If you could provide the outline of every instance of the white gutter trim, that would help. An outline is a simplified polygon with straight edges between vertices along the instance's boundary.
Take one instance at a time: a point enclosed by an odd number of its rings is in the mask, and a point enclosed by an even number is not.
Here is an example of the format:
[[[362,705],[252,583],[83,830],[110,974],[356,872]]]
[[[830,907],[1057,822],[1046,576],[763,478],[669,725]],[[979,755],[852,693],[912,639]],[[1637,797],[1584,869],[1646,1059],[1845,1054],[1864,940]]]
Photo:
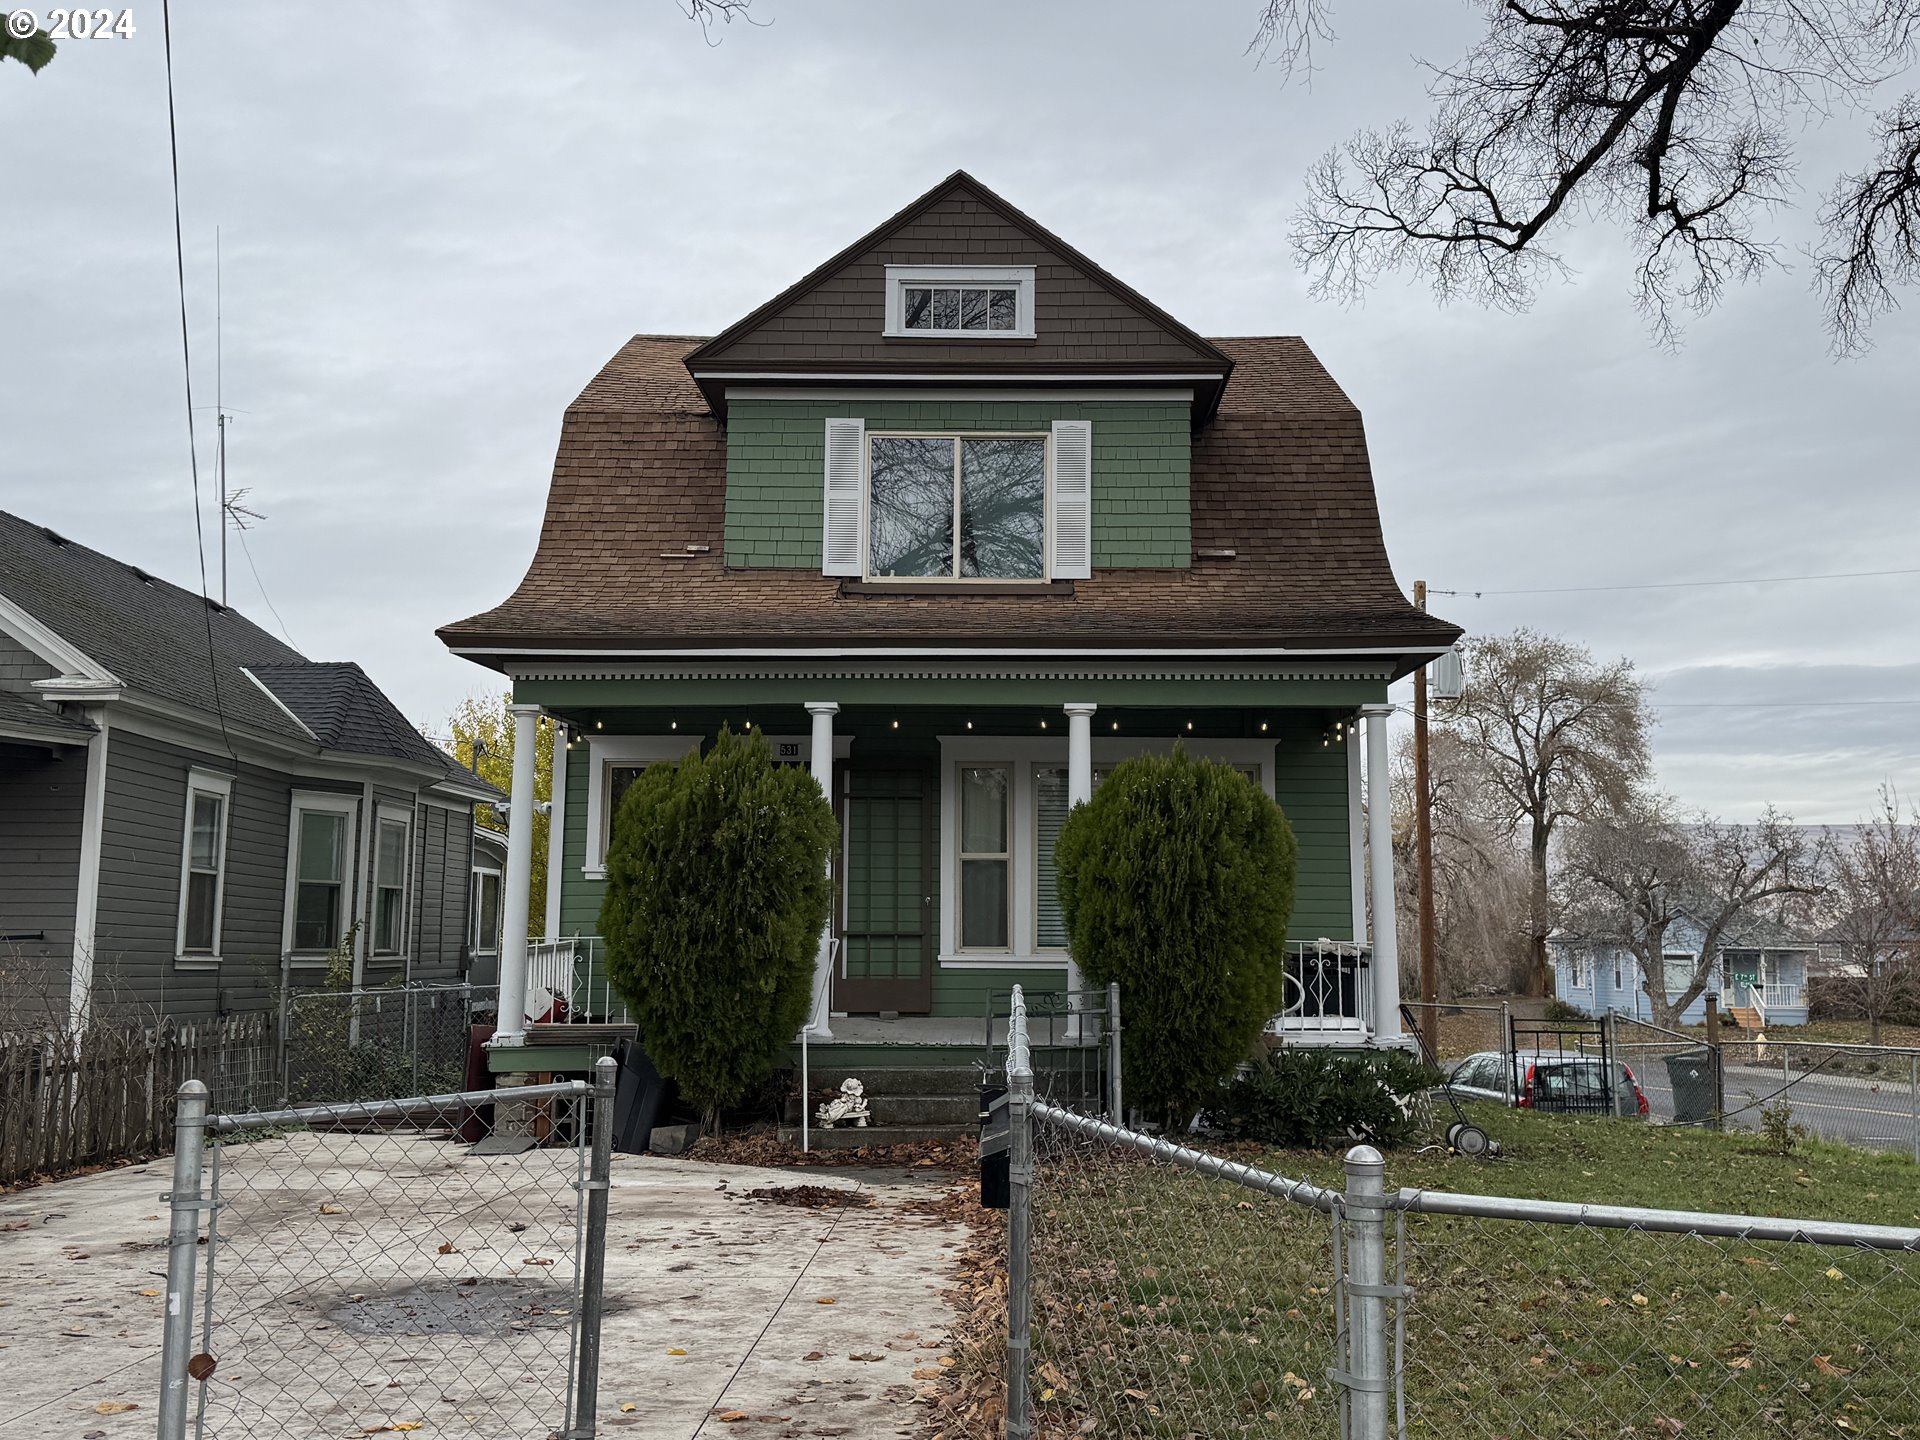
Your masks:
[[[249,667],[241,666],[241,672],[271,703],[316,744],[320,744],[319,738]]]
[[[1331,647],[1327,648],[1237,647],[1126,648],[1076,649],[1014,647],[867,647],[699,648],[643,650],[519,647],[451,647],[454,654],[541,657],[567,657],[595,660],[743,659],[988,658],[1000,660],[1073,658],[1095,663],[1109,658],[1176,658],[1199,661],[1211,658],[1440,655],[1450,646],[1410,646],[1406,647]]]
[[[67,676],[84,678],[98,683],[116,685],[122,683],[110,671],[4,595],[0,595],[0,627],[47,663],[61,670]]]

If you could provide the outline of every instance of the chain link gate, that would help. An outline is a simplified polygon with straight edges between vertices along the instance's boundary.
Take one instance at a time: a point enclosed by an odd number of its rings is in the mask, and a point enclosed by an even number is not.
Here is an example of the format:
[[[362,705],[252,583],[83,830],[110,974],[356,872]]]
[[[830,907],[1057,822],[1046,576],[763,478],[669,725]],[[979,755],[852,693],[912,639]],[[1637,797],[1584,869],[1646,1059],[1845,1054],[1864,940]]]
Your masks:
[[[205,1086],[191,1080],[179,1093],[173,1185],[159,1431],[161,1440],[223,1440],[241,1436],[323,1437],[423,1430],[432,1435],[587,1440],[594,1435],[614,1094],[614,1061],[601,1060],[594,1081],[209,1116]]]

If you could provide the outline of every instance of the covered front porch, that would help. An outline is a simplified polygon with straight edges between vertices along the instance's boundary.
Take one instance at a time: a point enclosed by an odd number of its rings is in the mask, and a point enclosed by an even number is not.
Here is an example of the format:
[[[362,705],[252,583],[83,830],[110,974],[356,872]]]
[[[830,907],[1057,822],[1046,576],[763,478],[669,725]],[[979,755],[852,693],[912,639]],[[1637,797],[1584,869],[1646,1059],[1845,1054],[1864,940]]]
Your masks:
[[[914,674],[611,679],[525,678],[516,681],[516,717],[530,731],[537,714],[552,715],[564,730],[555,748],[551,851],[526,863],[548,865],[546,936],[590,937],[596,933],[611,819],[625,790],[648,765],[673,762],[728,729],[762,731],[780,763],[807,766],[832,800],[841,828],[834,914],[821,946],[807,1042],[859,1050],[862,1064],[904,1049],[974,1054],[990,1044],[996,999],[1019,983],[1031,997],[1080,990],[1055,891],[1051,847],[1067,815],[1121,759],[1175,746],[1237,767],[1284,807],[1300,852],[1286,1004],[1272,1031],[1290,1040],[1350,1045],[1399,1042],[1398,968],[1391,954],[1392,875],[1386,866],[1373,877],[1372,912],[1384,916],[1378,956],[1367,940],[1369,901],[1361,795],[1363,771],[1386,792],[1385,677],[1198,675],[1088,679],[1010,675],[965,676]],[[503,952],[503,981],[513,983],[513,956]],[[1391,854],[1384,832],[1374,853]]]

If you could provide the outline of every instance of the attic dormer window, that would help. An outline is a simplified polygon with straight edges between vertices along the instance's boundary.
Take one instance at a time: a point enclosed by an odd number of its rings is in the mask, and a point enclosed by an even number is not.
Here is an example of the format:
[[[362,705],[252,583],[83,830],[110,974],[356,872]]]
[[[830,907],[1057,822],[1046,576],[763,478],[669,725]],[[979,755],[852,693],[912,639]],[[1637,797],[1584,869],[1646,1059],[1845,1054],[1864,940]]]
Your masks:
[[[1034,337],[1033,308],[1034,267],[1028,266],[930,266],[887,266],[886,336],[900,338],[1016,339]]]

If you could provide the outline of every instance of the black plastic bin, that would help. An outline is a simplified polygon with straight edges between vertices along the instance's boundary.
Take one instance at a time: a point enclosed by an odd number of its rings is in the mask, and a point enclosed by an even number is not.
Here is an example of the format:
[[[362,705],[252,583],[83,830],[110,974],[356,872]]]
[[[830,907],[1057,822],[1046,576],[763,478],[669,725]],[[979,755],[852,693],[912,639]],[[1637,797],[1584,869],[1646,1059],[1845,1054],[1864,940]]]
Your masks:
[[[1673,1098],[1673,1124],[1701,1124],[1712,1120],[1716,1105],[1716,1093],[1714,1058],[1711,1049],[1703,1047],[1671,1054],[1665,1057]]]

